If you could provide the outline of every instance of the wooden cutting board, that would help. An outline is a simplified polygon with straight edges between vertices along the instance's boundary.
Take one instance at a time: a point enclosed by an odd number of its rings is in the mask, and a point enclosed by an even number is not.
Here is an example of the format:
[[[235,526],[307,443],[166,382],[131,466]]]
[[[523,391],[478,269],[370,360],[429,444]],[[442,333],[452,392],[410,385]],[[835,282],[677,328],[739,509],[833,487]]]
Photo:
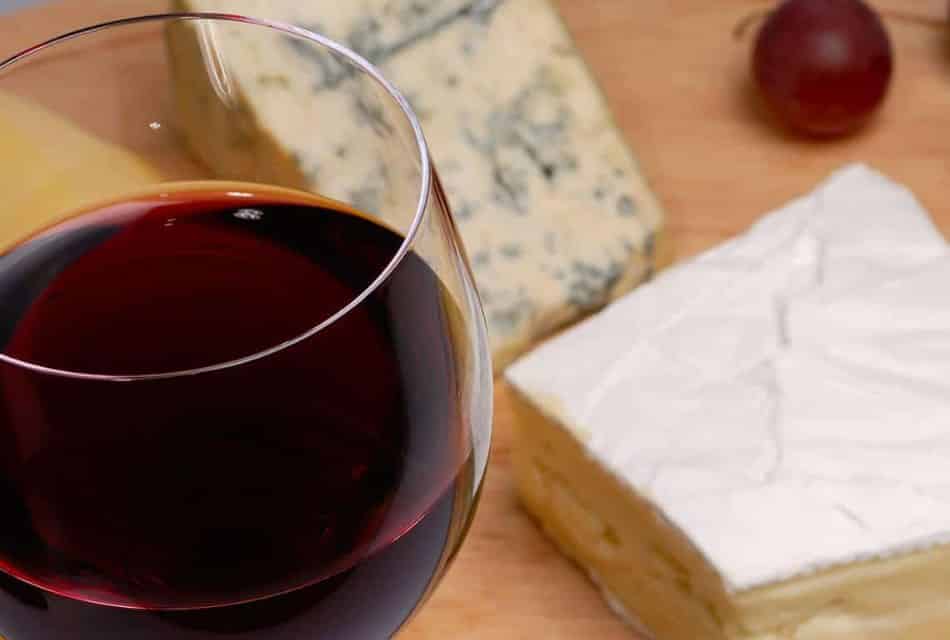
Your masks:
[[[853,138],[819,143],[790,136],[770,124],[758,110],[747,80],[748,56],[754,30],[737,39],[732,32],[738,23],[769,8],[770,1],[756,0],[556,0],[609,98],[623,129],[636,148],[646,172],[666,206],[680,258],[698,252],[746,228],[763,213],[808,190],[831,171],[845,162],[865,161],[913,188],[944,230],[950,231],[950,33],[944,26],[945,0],[877,0],[896,45],[897,63],[895,80],[887,105],[871,127]],[[509,470],[512,418],[504,384],[497,389],[496,438],[483,503],[468,541],[440,589],[403,636],[409,640],[480,639],[517,640],[636,639],[608,610],[580,572],[562,558],[518,505]],[[68,0],[0,18],[0,55],[37,40],[81,25],[161,6],[146,0]],[[129,78],[148,77],[147,60],[127,66]],[[77,86],[96,87],[92,69],[76,78]],[[105,128],[121,122],[102,118]]]

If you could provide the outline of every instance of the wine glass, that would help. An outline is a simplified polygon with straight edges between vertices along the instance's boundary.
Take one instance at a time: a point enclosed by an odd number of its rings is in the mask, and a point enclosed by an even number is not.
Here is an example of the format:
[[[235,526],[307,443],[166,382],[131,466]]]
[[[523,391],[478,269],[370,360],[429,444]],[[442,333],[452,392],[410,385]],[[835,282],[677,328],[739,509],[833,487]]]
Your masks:
[[[57,640],[102,637],[143,640],[382,638],[396,633],[440,579],[466,534],[485,473],[491,426],[492,381],[483,317],[466,258],[419,125],[406,100],[363,58],[318,34],[285,24],[223,14],[165,14],[140,16],[88,27],[39,44],[0,63],[0,149],[8,173],[0,179],[5,206],[0,212],[0,636],[6,640]]]

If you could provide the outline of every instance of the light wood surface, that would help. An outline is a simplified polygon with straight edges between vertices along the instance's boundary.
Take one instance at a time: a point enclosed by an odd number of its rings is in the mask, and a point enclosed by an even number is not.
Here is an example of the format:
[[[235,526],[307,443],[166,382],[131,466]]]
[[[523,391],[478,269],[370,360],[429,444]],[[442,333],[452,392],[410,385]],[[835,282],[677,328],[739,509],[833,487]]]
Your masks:
[[[833,169],[849,161],[867,162],[913,188],[944,230],[950,230],[950,33],[944,25],[945,0],[880,0],[874,3],[883,10],[896,47],[896,76],[888,102],[872,126],[853,138],[819,143],[790,136],[773,126],[758,110],[747,80],[748,56],[754,30],[738,41],[732,31],[743,18],[766,10],[771,3],[761,0],[556,0],[609,98],[620,124],[637,151],[645,171],[668,210],[673,237],[681,257],[700,251],[744,229],[763,213],[808,190]],[[494,451],[482,506],[468,541],[440,589],[403,635],[409,640],[478,639],[618,640],[637,638],[611,615],[581,573],[561,558],[519,507],[509,472],[511,417],[504,385],[498,387]],[[134,0],[72,0],[0,18],[0,55],[46,36],[87,23],[155,7],[157,3]],[[124,72],[131,81],[148,81],[148,60],[128,60]],[[77,69],[76,97],[96,86],[94,77]],[[104,113],[99,120],[104,132],[123,124],[123,113]]]

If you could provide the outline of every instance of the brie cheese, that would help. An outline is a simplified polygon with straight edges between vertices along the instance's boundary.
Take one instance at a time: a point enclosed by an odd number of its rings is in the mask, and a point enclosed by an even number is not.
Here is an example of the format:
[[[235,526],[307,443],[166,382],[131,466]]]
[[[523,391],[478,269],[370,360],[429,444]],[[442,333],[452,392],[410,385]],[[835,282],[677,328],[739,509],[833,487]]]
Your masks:
[[[616,601],[665,640],[705,638],[888,639],[935,638],[934,629],[950,632],[950,369],[950,250],[912,194],[865,167],[853,166],[839,171],[815,192],[764,218],[745,234],[671,270],[517,362],[506,374],[517,391],[520,415],[519,480],[526,503],[558,541],[612,593]],[[911,635],[918,626],[932,635]]]

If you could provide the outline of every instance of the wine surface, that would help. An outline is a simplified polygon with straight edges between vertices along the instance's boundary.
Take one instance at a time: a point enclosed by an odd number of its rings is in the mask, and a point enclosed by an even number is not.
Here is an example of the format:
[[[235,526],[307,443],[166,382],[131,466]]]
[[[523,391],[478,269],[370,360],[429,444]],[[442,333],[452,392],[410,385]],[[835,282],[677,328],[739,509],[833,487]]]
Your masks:
[[[317,334],[270,356],[221,370],[156,380],[93,380],[38,372],[0,363],[0,635],[15,640],[91,637],[159,638],[173,626],[197,638],[261,631],[261,638],[338,637],[386,636],[409,614],[434,577],[469,514],[472,485],[469,442],[460,399],[460,347],[451,319],[457,313],[438,277],[417,254],[410,252],[384,284],[353,310]],[[404,241],[400,235],[332,201],[251,187],[205,188],[151,194],[84,212],[13,246],[0,256],[0,348],[6,355],[45,367],[93,374],[130,375],[186,370],[243,358],[297,337],[349,305],[384,269]]]

